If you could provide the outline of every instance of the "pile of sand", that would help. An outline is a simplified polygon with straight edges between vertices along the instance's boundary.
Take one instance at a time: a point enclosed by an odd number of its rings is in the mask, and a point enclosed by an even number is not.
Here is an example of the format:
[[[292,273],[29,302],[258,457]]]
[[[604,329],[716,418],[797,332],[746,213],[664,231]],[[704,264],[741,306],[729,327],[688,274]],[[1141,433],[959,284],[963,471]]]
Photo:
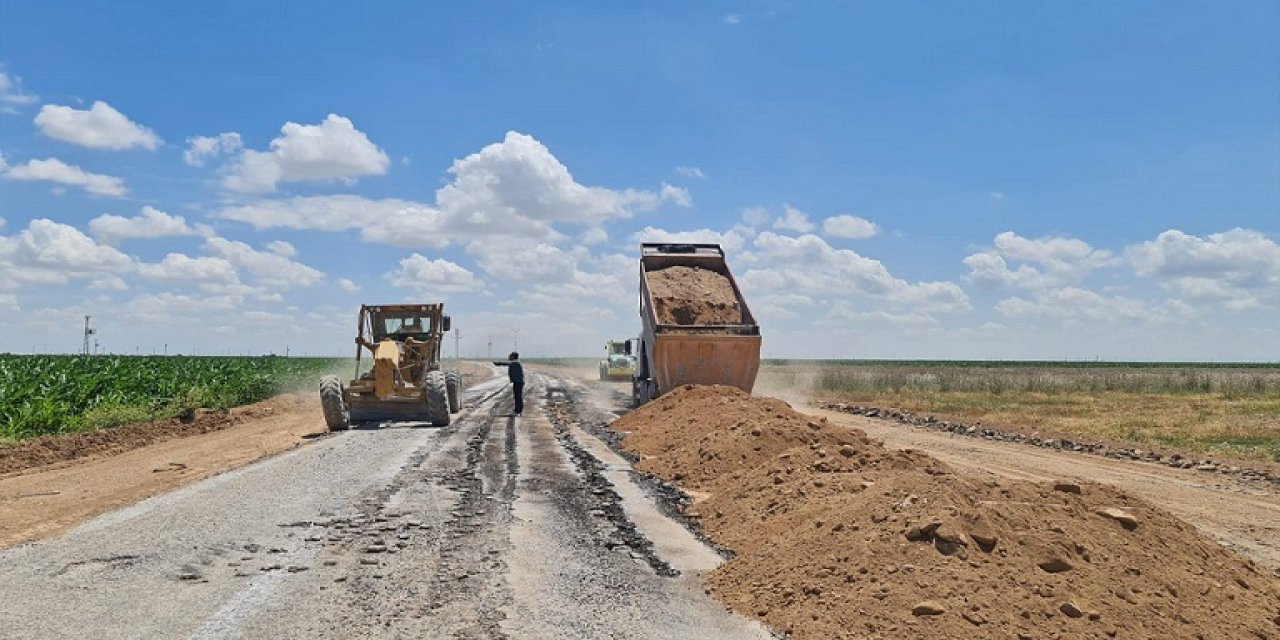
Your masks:
[[[710,537],[738,554],[707,578],[714,593],[737,610],[799,638],[1126,637],[1280,638],[1280,580],[1152,505],[1104,485],[980,480],[958,475],[945,464],[919,452],[888,450],[860,432],[801,415],[779,400],[752,398],[735,388],[685,386],[667,394],[615,422],[612,428],[627,434],[622,444],[642,457],[637,468],[678,484],[697,498],[690,510]]]
[[[743,314],[731,281],[725,276],[707,269],[677,266],[648,272],[649,291],[652,297],[658,322],[662,324],[695,325],[743,324]]]

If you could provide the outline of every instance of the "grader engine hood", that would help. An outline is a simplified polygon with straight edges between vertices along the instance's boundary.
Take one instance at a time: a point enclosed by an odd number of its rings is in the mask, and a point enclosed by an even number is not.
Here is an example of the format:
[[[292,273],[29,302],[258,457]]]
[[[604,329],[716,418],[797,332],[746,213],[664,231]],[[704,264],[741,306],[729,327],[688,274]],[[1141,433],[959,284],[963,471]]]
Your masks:
[[[373,371],[375,395],[382,400],[388,400],[394,392],[399,372],[401,353],[400,345],[389,339],[379,343],[375,349]]]

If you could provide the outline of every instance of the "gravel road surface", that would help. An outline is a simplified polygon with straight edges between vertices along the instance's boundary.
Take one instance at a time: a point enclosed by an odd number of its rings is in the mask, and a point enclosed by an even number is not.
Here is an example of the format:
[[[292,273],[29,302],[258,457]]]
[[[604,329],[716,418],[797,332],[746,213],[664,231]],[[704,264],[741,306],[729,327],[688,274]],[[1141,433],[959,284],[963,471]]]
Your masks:
[[[770,638],[763,626],[728,612],[704,592],[697,573],[715,566],[719,557],[682,528],[672,523],[632,480],[627,465],[583,428],[609,419],[607,396],[550,373],[531,375],[525,417],[511,417],[511,388],[498,378],[472,387],[451,427],[387,425],[335,434],[290,452],[100,516],[56,539],[0,550],[0,637],[29,639],[52,638]]]

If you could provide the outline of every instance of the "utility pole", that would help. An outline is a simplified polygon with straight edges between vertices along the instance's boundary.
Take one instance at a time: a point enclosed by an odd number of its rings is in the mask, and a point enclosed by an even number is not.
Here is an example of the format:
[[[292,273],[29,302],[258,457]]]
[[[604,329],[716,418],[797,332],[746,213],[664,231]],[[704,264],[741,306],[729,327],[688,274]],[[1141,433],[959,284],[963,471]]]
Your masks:
[[[513,351],[518,351],[518,335],[521,329],[517,328],[512,329],[513,339]]]
[[[96,334],[96,329],[90,327],[91,316],[85,314],[84,319],[85,321],[84,326],[83,347],[82,352],[84,356],[91,356],[90,345],[90,340],[92,335]]]
[[[500,336],[490,335],[487,338],[487,360],[492,361],[493,358],[492,353],[493,342],[495,338]]]
[[[460,329],[456,327],[452,329],[454,334],[455,348],[455,361],[460,361],[460,354],[459,350],[461,334]]]

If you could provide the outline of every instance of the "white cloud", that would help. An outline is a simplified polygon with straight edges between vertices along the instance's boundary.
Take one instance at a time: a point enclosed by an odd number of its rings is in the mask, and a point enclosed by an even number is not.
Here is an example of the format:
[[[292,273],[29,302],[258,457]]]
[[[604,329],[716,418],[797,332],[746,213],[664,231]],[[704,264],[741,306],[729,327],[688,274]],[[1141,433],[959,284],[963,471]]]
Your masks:
[[[423,295],[443,293],[457,293],[483,290],[483,283],[470,271],[454,263],[444,259],[429,259],[416,252],[400,261],[398,269],[388,273],[384,277],[393,285],[412,289]]]
[[[723,24],[735,26],[741,24],[742,20],[742,16],[739,14],[726,14],[722,16],[721,21]]]
[[[789,205],[784,205],[784,215],[774,222],[773,228],[794,231],[802,233],[808,233],[814,230],[815,226],[809,220],[807,214]]]
[[[851,239],[860,239],[872,237],[879,233],[879,227],[874,223],[860,217],[846,214],[825,218],[823,225],[823,231],[826,236]]]
[[[1266,306],[1263,300],[1280,298],[1280,244],[1257,231],[1237,228],[1224,232],[1211,234],[1203,238],[1172,230],[1165,231],[1151,241],[1127,248],[1125,255],[1139,276],[1156,280],[1164,286],[1176,290],[1187,299],[1222,302],[1229,309],[1242,310]]]
[[[186,255],[177,253],[169,253],[161,262],[153,264],[142,264],[138,266],[138,273],[144,277],[155,280],[164,281],[207,282],[213,283],[232,284],[240,282],[235,267],[226,259],[214,257],[204,257],[192,258]]]
[[[14,289],[28,283],[45,284],[63,284],[74,278],[88,278],[126,273],[133,269],[135,260],[111,247],[97,243],[74,227],[45,219],[34,219],[25,230],[13,236],[0,236],[0,289]]]
[[[169,236],[191,235],[195,233],[182,216],[173,216],[150,206],[144,206],[139,215],[132,218],[105,214],[90,221],[89,226],[90,232],[99,239],[109,244],[115,244],[122,240],[132,238],[152,239]]]
[[[240,134],[235,132],[228,132],[212,136],[196,136],[187,138],[188,147],[184,152],[184,162],[190,166],[201,167],[209,160],[225,155],[236,153],[244,147]]]
[[[663,183],[659,194],[661,199],[665,201],[670,201],[679,206],[686,207],[691,207],[693,204],[692,198],[687,189]]]
[[[480,267],[489,275],[499,280],[514,283],[551,283],[572,280],[576,271],[579,256],[572,255],[551,244],[542,241],[511,238],[484,238],[470,242],[467,247],[468,253],[475,256]]]
[[[991,287],[1012,287],[1036,290],[1078,283],[1095,270],[1116,264],[1116,259],[1111,252],[1094,248],[1079,239],[1069,238],[1053,238],[1029,239],[1012,232],[1003,232],[995,237],[993,249],[969,255],[962,262],[971,269],[966,279],[976,284]],[[1023,263],[1010,268],[1010,262]]]
[[[360,287],[352,280],[345,278],[341,278],[335,281],[335,284],[340,291],[347,293],[355,293],[360,291]]]
[[[910,308],[916,311],[932,310],[945,311],[968,309],[970,305],[963,291],[953,282],[927,282],[911,283],[893,276],[879,261],[862,256],[851,250],[835,249],[818,236],[809,234],[793,237],[764,232],[755,238],[752,252],[742,256],[751,267],[740,278],[744,286],[760,292],[790,292],[824,298],[861,297]]]
[[[928,314],[908,312],[898,313],[880,310],[866,311],[860,311],[843,302],[838,302],[833,307],[831,311],[823,320],[823,324],[854,324],[860,326],[871,324],[914,327],[931,326],[936,326],[940,324],[936,317]]]
[[[720,232],[709,229],[700,229],[684,231],[672,231],[651,227],[646,227],[631,236],[631,245],[637,245],[643,242],[678,243],[713,243],[720,244],[727,253],[735,253],[741,250],[750,238],[749,230],[735,228],[724,232]]]
[[[634,211],[653,209],[661,202],[661,196],[650,191],[620,190],[586,186],[576,182],[568,170],[542,143],[530,136],[512,131],[507,133],[502,142],[488,145],[476,153],[454,162],[449,171],[454,177],[453,182],[440,189],[436,195],[436,206],[445,216],[447,229],[483,235],[500,233],[504,235],[547,234],[555,222],[583,225],[596,225],[607,220],[631,217]]]
[[[26,92],[22,85],[22,81],[20,77],[10,75],[0,69],[0,112],[16,113],[15,106],[34,104],[39,99],[36,95]]]
[[[48,104],[41,108],[34,121],[42,133],[49,137],[89,148],[119,150],[137,147],[154,150],[161,144],[160,138],[148,128],[139,125],[105,102],[95,101],[89,110],[78,110],[67,106]]]
[[[257,282],[269,286],[281,287],[314,285],[324,280],[324,274],[318,270],[274,253],[255,250],[248,244],[219,237],[207,238],[203,247],[206,252],[226,260],[238,268],[245,270],[254,277]]]
[[[706,177],[704,173],[698,166],[677,166],[674,170],[675,173],[682,176],[695,179],[702,179]]]
[[[265,245],[267,250],[278,255],[289,258],[297,256],[297,250],[294,245],[286,241],[279,240],[269,242]]]
[[[318,125],[303,125],[288,121],[282,128],[280,136],[271,141],[269,151],[244,150],[236,161],[225,169],[224,186],[237,192],[256,193],[275,191],[281,182],[326,182],[339,181],[350,185],[359,177],[386,174],[391,162],[385,152],[370,141],[366,134],[356,129],[350,119],[331,114]]]
[[[69,165],[55,158],[42,159],[44,160],[33,159],[24,164],[14,166],[6,170],[3,175],[8,179],[30,181],[48,181],[70,186],[80,187],[91,193],[104,196],[121,197],[129,193],[122,179],[111,176],[87,172],[77,166]]]
[[[555,228],[556,223],[596,228],[608,220],[630,217],[634,212],[656,208],[664,197],[658,193],[628,189],[615,190],[578,184],[567,170],[536,138],[509,131],[502,142],[488,145],[476,153],[455,161],[449,171],[454,179],[436,192],[436,202],[431,204],[395,199],[374,200],[352,195],[319,196],[263,200],[224,209],[216,216],[249,223],[260,229],[281,227],[333,231],[360,229],[363,240],[411,248],[447,246],[451,241],[500,236],[553,240],[563,236]],[[681,197],[680,192],[668,191],[667,199]]]
[[[1116,296],[1107,297],[1095,292],[1075,287],[1067,287],[1038,292],[1031,301],[1017,296],[997,302],[994,309],[999,313],[1010,318],[1025,319],[1071,320],[1104,323],[1149,321],[1155,319],[1155,312],[1141,300]]]
[[[21,311],[21,307],[20,307],[15,294],[0,294],[0,310],[15,311]]]

